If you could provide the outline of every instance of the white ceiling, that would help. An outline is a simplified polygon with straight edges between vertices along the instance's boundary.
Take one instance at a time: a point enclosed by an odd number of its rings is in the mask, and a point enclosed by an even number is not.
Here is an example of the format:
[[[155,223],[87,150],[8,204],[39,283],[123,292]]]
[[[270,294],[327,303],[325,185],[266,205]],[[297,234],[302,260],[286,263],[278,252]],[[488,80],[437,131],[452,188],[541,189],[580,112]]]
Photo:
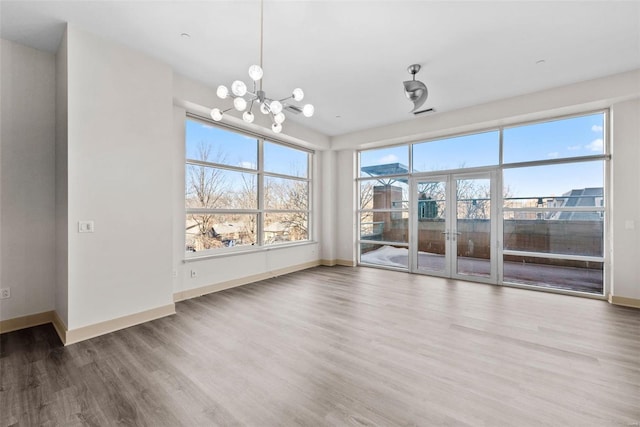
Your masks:
[[[305,101],[315,104],[316,114],[310,120],[300,116],[292,118],[315,130],[332,136],[411,119],[411,104],[403,95],[402,81],[411,78],[406,70],[408,65],[419,62],[423,67],[417,78],[427,84],[430,95],[424,107],[443,112],[562,85],[640,68],[640,2],[599,1],[595,2],[567,1],[349,1],[286,1],[264,0],[264,88],[270,97],[285,97],[295,87],[302,87],[306,94]],[[246,71],[249,65],[259,62],[259,1],[4,1],[0,2],[0,34],[3,38],[55,53],[60,40],[65,22],[144,52],[170,64],[176,72],[215,87],[239,79],[249,81]]]

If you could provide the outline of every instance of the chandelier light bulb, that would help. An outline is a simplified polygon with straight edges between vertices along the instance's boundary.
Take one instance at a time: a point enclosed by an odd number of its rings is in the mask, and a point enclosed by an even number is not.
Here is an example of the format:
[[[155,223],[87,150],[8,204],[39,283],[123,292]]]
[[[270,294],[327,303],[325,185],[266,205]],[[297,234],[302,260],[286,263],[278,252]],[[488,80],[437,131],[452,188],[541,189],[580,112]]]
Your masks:
[[[240,97],[245,95],[247,92],[247,88],[245,83],[239,80],[237,80],[232,83],[231,89],[233,94]]]
[[[247,103],[245,99],[240,97],[236,98],[233,100],[234,108],[238,111],[243,111],[246,109],[247,105]]]
[[[219,85],[217,89],[217,96],[222,99],[224,99],[228,97],[229,92],[227,87],[223,85]]]
[[[259,81],[263,76],[263,69],[258,65],[253,65],[249,67],[248,73],[250,77],[253,81]]]
[[[304,93],[302,89],[301,88],[297,88],[293,90],[292,96],[295,101],[301,101],[304,97]]]
[[[307,104],[303,106],[303,114],[305,117],[309,117],[313,116],[315,110],[313,105],[311,104]]]
[[[210,114],[212,119],[215,121],[221,121],[223,115],[220,109],[217,108],[213,108]]]
[[[270,103],[270,108],[272,113],[274,114],[278,114],[282,112],[283,107],[281,103],[279,101],[275,100]]]
[[[273,132],[278,133],[280,133],[282,129],[282,125],[279,123],[274,123],[273,122],[272,127]]]
[[[254,120],[254,114],[249,111],[243,113],[243,120],[248,123],[252,123]]]
[[[285,120],[286,117],[285,117],[284,113],[280,112],[274,116],[274,121],[279,124],[282,124]]]
[[[261,103],[260,106],[260,111],[264,114],[269,114],[269,108],[267,104],[265,103]]]

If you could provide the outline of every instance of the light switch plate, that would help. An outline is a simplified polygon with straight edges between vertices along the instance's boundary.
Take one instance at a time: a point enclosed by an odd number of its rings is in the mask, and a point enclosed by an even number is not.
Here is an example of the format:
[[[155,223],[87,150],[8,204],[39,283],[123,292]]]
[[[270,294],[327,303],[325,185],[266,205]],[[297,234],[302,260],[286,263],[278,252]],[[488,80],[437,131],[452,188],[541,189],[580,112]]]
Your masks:
[[[94,231],[94,221],[79,221],[78,224],[78,232],[81,233],[93,233]]]

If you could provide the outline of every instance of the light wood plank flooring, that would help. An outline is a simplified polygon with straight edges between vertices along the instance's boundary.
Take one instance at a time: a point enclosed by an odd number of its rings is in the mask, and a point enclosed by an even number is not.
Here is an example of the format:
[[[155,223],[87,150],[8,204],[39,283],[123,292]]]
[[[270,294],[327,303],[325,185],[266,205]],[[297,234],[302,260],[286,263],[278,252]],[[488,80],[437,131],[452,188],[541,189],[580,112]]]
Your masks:
[[[433,278],[370,268],[320,267],[177,303],[178,314],[63,348],[50,325],[1,335],[0,425],[42,425],[237,426],[408,425],[435,426],[640,426],[640,310],[618,307],[601,301]]]

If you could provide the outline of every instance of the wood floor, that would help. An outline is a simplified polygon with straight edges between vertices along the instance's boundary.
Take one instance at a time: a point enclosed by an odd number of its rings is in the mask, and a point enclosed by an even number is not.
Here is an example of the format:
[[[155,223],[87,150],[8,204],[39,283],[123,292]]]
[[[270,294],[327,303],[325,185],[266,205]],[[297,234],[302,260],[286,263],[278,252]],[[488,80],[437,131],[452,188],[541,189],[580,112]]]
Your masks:
[[[293,426],[351,425],[492,426],[640,426],[640,310],[613,306],[605,302],[517,289],[453,281],[371,268],[320,267],[177,303],[178,314],[63,348],[50,325],[1,335],[0,425],[81,425],[198,426],[202,425]]]

